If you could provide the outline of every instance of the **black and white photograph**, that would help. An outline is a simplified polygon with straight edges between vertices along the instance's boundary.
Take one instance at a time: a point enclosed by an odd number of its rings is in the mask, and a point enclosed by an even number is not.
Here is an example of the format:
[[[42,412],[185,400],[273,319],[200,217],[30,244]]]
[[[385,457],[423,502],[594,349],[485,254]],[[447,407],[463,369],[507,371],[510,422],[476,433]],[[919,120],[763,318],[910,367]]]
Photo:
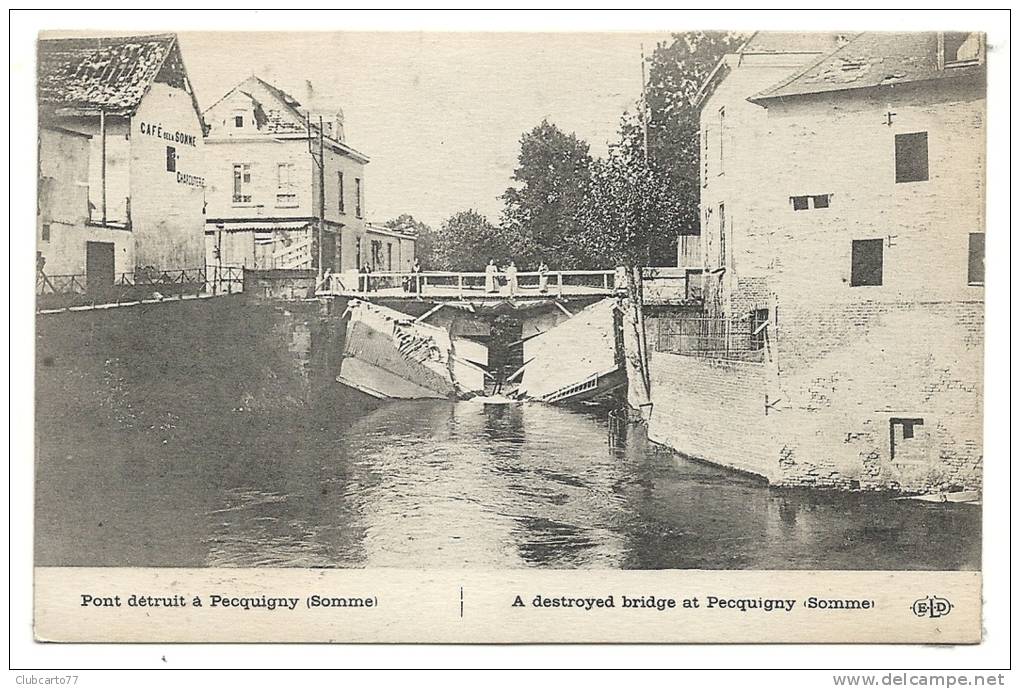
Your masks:
[[[759,569],[979,569],[982,448],[984,37],[976,33],[695,33],[655,36],[176,35],[40,36],[38,44],[39,153],[37,373],[36,564],[47,566]],[[590,58],[554,69],[563,51],[590,53]],[[241,44],[256,60],[233,58]]]
[[[388,614],[386,592],[274,591],[272,581],[387,581],[388,571],[436,585],[453,625],[481,608],[547,616],[546,608],[613,608],[701,608],[698,614],[744,613],[736,640],[807,640],[775,631],[773,610],[833,616],[831,640],[979,643],[983,541],[985,440],[985,284],[989,63],[1002,56],[979,25],[861,31],[850,11],[843,30],[663,26],[662,31],[358,31],[325,21],[317,30],[199,30],[174,26],[172,14],[153,14],[135,30],[49,26],[33,37],[37,152],[33,392],[32,542],[38,641],[462,640],[457,634],[412,639],[381,632],[209,632],[103,632],[123,607],[241,608],[258,630],[287,614]],[[764,583],[730,599],[710,591],[589,590],[596,581],[728,582],[735,571]],[[504,636],[489,616],[478,641],[566,641],[573,632],[527,634],[525,618],[514,618]],[[850,610],[890,607],[914,626],[864,625]],[[545,575],[587,583],[560,599],[528,581]],[[222,591],[188,589],[191,576],[266,583]],[[160,578],[161,591],[117,586],[123,572]],[[470,577],[504,576],[517,587],[483,594]],[[608,640],[659,641],[625,626]],[[760,587],[820,582],[790,595]],[[965,594],[936,585],[942,575],[967,584]]]

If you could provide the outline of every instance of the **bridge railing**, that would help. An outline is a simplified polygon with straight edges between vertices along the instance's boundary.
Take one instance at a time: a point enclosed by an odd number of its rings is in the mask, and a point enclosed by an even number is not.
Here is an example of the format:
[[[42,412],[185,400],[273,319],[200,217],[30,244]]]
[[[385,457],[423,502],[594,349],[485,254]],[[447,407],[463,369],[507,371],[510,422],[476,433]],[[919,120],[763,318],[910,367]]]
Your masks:
[[[198,268],[171,270],[162,270],[150,268],[139,268],[131,272],[116,274],[112,283],[107,280],[99,283],[95,280],[89,281],[86,274],[52,275],[36,273],[36,305],[38,310],[58,309],[130,303],[148,300],[179,299],[191,297],[239,293],[243,290],[243,268],[235,266],[206,266]]]
[[[333,275],[319,285],[319,291],[337,294],[354,292],[363,294],[385,290],[400,290],[404,292],[421,294],[437,290],[447,293],[454,292],[463,296],[485,294],[487,273],[482,272],[425,271],[419,272],[386,272],[358,273],[355,284],[351,274]],[[561,295],[567,290],[582,288],[599,292],[609,293],[621,287],[613,270],[574,270],[570,271],[522,271],[517,273],[517,295]],[[506,273],[500,272],[496,276],[495,292],[504,295],[509,293],[508,279]]]

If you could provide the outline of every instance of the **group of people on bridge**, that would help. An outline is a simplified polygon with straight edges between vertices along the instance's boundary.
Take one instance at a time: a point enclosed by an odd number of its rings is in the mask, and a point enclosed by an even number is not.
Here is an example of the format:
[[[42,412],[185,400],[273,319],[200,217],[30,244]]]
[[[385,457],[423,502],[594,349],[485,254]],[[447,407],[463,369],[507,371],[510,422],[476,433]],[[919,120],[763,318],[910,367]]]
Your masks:
[[[519,288],[517,275],[518,271],[513,259],[501,271],[491,258],[485,269],[485,293],[499,293],[501,284],[501,280],[505,280],[511,297],[515,296]],[[549,266],[542,260],[537,270],[539,277],[539,293],[548,293],[548,280]]]
[[[427,279],[433,276],[423,272],[420,262],[415,258],[409,274],[385,274],[374,276],[372,267],[367,263],[357,269],[358,291],[365,292],[378,291],[380,284],[385,286],[387,279],[400,278],[397,284],[404,292],[419,293],[424,291]],[[501,269],[493,259],[489,261],[484,270],[484,291],[488,294],[499,294],[504,284],[507,286],[510,298],[516,296],[519,292],[518,268],[512,259]],[[545,295],[549,290],[549,266],[542,260],[536,271],[538,278],[538,292]],[[333,289],[333,279],[341,276],[327,268],[319,284]],[[439,273],[441,277],[450,273]]]

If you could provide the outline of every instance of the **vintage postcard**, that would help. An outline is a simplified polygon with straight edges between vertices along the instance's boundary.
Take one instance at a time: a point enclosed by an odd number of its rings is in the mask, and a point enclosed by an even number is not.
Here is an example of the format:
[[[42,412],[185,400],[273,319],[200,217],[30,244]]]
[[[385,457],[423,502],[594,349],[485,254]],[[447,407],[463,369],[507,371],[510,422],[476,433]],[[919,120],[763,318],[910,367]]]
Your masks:
[[[194,32],[168,26],[146,31],[42,31],[36,41],[38,185],[35,266],[34,626],[43,642],[872,642],[970,644],[982,642],[982,525],[985,284],[987,37],[979,31],[668,31],[656,33]]]

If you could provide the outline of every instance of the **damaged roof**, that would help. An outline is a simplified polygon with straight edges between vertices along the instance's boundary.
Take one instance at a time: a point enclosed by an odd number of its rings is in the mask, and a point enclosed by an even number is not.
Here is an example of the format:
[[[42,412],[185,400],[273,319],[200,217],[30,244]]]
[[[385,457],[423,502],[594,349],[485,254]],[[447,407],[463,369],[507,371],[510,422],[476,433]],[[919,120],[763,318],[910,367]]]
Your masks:
[[[828,55],[836,47],[844,34],[817,32],[788,32],[756,31],[735,51],[738,65],[746,56],[767,55]],[[733,69],[728,56],[724,55],[706,78],[691,101],[693,105],[700,106],[714,90],[717,84]]]
[[[236,85],[205,110],[205,115],[209,114],[234,93],[241,93],[252,101],[259,130],[268,134],[306,134],[306,111],[302,110],[303,104],[287,92],[255,75],[251,75]],[[365,163],[370,162],[367,156],[335,136],[325,135],[325,139],[338,148]],[[282,109],[274,107],[272,103],[265,103],[257,97],[255,87],[260,87],[281,105]],[[313,134],[319,130],[312,122],[311,127]]]
[[[778,84],[748,98],[752,103],[771,99],[939,79],[980,75],[984,69],[983,60],[946,69],[939,66],[939,41],[937,32],[868,32],[858,34],[843,46],[815,61]]]
[[[737,54],[771,54],[830,53],[838,44],[840,34],[808,31],[795,32],[757,31],[737,50]]]
[[[60,114],[97,114],[100,110],[114,114],[133,114],[155,80],[185,89],[193,98],[174,33],[152,35],[76,38],[40,38],[38,45],[37,93],[40,106]]]

